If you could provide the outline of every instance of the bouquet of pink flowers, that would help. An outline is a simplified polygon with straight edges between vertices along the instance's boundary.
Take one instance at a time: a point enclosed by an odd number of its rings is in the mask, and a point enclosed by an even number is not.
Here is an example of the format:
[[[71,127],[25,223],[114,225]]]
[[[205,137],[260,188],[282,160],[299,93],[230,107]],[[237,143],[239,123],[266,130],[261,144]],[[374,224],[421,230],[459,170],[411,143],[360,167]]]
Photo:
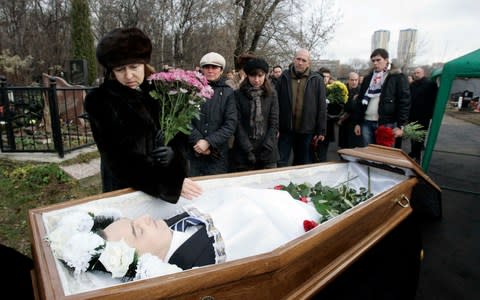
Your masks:
[[[164,143],[166,146],[178,132],[182,132],[188,135],[191,131],[191,122],[193,118],[199,118],[201,104],[212,97],[214,92],[203,75],[195,71],[188,71],[177,69],[173,71],[155,73],[148,77],[156,88],[149,93],[153,98],[160,101],[160,125],[163,133]]]

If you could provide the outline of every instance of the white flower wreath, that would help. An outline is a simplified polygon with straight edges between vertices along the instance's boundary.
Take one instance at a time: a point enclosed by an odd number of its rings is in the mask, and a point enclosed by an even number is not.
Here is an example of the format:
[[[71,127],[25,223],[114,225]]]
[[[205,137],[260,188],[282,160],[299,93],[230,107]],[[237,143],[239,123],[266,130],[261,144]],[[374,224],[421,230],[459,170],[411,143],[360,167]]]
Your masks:
[[[55,257],[65,263],[68,267],[72,269],[75,275],[88,271],[91,265],[93,259],[98,257],[98,261],[104,266],[106,270],[112,274],[112,278],[122,278],[126,277],[132,263],[136,263],[134,280],[169,274],[182,271],[183,270],[175,265],[164,262],[159,258],[149,253],[144,254],[136,259],[135,248],[129,247],[123,239],[119,241],[106,241],[99,235],[91,231],[94,225],[94,217],[93,213],[82,211],[74,211],[62,217],[58,222],[55,229],[50,232],[45,239],[49,244]],[[113,218],[115,220],[122,216],[120,212],[116,210],[104,211],[100,214],[94,215],[97,217]]]

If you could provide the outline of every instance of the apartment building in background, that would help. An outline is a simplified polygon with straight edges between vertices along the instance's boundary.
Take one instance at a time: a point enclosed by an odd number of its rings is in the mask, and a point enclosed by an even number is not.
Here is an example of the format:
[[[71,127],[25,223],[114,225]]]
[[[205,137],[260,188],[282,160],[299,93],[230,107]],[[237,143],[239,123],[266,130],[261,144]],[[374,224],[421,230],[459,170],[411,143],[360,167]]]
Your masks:
[[[373,33],[371,43],[371,49],[372,51],[378,48],[382,48],[388,50],[390,38],[390,31],[386,30],[378,30]]]
[[[417,39],[417,29],[404,29],[400,30],[398,43],[397,54],[397,58],[398,62],[402,65],[412,65],[414,61],[416,55]]]

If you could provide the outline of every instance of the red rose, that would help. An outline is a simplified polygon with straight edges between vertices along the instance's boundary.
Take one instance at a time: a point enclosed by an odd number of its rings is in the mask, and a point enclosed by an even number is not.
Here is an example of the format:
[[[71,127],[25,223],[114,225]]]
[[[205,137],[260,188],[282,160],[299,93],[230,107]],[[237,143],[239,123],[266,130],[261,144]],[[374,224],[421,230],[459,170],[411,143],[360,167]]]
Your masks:
[[[276,190],[282,190],[286,187],[283,185],[277,185],[273,188]]]
[[[386,127],[382,125],[380,125],[375,132],[376,142],[376,144],[389,147],[393,147],[395,143],[395,139],[394,134],[392,128]]]
[[[305,203],[308,203],[308,197],[306,196],[302,196],[298,199],[301,201]]]
[[[306,233],[307,232],[312,229],[316,227],[318,224],[318,223],[312,220],[304,220],[303,222],[303,226]]]

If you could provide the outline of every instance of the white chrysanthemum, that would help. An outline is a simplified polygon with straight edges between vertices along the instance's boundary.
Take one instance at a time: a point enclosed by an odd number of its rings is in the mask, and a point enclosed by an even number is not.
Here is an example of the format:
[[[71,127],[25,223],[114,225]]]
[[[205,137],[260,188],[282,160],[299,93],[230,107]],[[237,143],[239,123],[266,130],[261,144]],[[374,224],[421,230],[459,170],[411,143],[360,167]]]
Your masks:
[[[103,252],[99,258],[99,260],[107,270],[112,274],[112,278],[120,278],[124,276],[128,270],[129,266],[133,261],[134,257],[135,249],[128,246],[123,239],[115,242],[110,241],[106,243],[106,246]]]
[[[73,231],[71,227],[66,226],[62,226],[64,227],[58,227],[47,236],[46,239],[50,246],[55,257],[62,259],[63,257],[64,246],[67,242],[77,231]]]
[[[94,224],[93,219],[91,215],[84,211],[73,211],[67,215],[63,216],[57,224],[57,228],[64,227],[70,228],[72,231],[85,232],[90,231]]]
[[[71,236],[66,242],[63,246],[62,252],[63,252],[61,259],[68,265],[73,268],[75,273],[85,272],[89,266],[89,263],[93,256],[99,253],[99,248],[105,244],[105,240],[98,235],[91,232],[80,232]]]
[[[182,271],[182,269],[175,265],[163,262],[160,258],[149,253],[148,253],[141,256],[138,260],[136,272],[135,280],[148,278],[158,276],[170,274]]]

